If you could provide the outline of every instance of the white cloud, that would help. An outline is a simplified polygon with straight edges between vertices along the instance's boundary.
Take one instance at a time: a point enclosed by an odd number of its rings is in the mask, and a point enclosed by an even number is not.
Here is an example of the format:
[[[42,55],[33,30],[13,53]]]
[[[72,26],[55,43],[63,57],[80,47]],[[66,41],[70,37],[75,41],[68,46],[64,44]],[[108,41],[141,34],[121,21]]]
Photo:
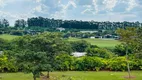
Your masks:
[[[57,18],[61,18],[59,19],[63,18],[64,19],[66,15],[67,10],[71,10],[72,8],[76,8],[77,6],[75,2],[74,1],[70,1],[65,5],[60,3],[59,1],[58,6],[59,7],[61,7],[61,10],[59,11],[57,11],[53,14],[51,14],[51,17]]]
[[[115,7],[117,2],[119,1],[117,0],[104,0],[103,3],[105,6],[105,8],[111,11],[112,11],[114,7]]]
[[[95,13],[98,13],[99,11],[98,7],[97,0],[93,0],[93,4],[95,9]]]
[[[96,14],[92,11],[94,10],[90,8],[86,9],[85,10],[80,13],[82,14]]]
[[[43,0],[36,0],[37,3],[39,3]]]
[[[136,2],[136,0],[129,0],[128,3],[129,6],[128,7],[126,10],[129,11],[131,10],[138,5]]]
[[[0,7],[4,7],[6,5],[4,1],[5,0],[0,0]]]

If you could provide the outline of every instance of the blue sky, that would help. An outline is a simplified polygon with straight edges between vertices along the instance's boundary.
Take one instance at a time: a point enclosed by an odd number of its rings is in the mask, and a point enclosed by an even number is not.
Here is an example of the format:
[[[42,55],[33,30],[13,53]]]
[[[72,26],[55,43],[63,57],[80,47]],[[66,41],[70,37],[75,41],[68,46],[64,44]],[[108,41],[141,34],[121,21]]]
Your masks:
[[[0,18],[5,18],[9,20],[11,24],[12,25],[13,25],[15,20],[18,19],[26,19],[29,17],[43,16],[43,17],[60,19],[64,19],[71,20],[69,19],[78,20],[82,20],[89,21],[87,20],[102,21],[138,21],[142,22],[142,17],[141,19],[142,13],[142,0],[0,0]]]

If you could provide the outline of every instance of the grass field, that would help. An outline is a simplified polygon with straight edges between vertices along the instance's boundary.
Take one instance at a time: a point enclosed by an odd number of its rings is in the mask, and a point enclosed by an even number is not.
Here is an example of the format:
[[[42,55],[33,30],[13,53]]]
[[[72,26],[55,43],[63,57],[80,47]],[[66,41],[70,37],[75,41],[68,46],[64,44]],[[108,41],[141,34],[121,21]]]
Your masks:
[[[89,38],[85,39],[73,38],[69,38],[69,41],[74,41],[81,40],[85,40],[93,45],[96,45],[100,47],[105,47],[112,48],[116,46],[118,44],[120,44],[120,42],[116,40],[110,39],[93,39]]]
[[[142,71],[132,71],[132,75],[136,77],[132,79],[126,79],[123,77],[127,76],[127,72],[102,72],[104,71],[100,72],[87,72],[81,71],[83,72],[75,71],[77,72],[71,71],[73,72],[54,72],[50,73],[51,77],[51,79],[49,80],[142,80]],[[1,79],[0,80],[33,80],[32,78],[32,74],[16,73],[0,73],[0,76],[3,78]],[[39,78],[38,80],[40,80]],[[70,79],[71,78],[73,79]]]
[[[20,36],[16,36],[7,34],[2,34],[1,36],[0,34],[0,38],[7,40],[11,40]]]
[[[92,39],[88,38],[84,39],[74,38],[70,38],[67,40],[72,41],[85,40],[93,45],[98,45],[96,46],[103,47],[112,48],[116,46],[118,44],[120,44],[120,42],[116,40],[108,39]],[[0,34],[0,38],[8,40],[11,40],[18,37],[20,36],[17,36],[5,34],[1,35]]]

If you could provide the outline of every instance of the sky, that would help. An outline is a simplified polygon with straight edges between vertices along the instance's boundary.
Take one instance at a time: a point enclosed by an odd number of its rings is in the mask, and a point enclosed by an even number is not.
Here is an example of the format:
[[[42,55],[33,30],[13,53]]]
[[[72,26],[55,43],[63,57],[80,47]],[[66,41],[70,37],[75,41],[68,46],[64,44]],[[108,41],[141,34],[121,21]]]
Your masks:
[[[27,18],[40,16],[50,18],[60,19],[67,20],[81,20],[88,21],[92,20],[97,21],[115,21],[113,22],[120,21],[131,21],[129,22],[137,21],[142,22],[142,17],[141,19],[142,13],[142,0],[0,0],[0,19],[4,18],[8,19],[11,25],[13,25],[15,20],[20,19],[24,19],[26,20]]]

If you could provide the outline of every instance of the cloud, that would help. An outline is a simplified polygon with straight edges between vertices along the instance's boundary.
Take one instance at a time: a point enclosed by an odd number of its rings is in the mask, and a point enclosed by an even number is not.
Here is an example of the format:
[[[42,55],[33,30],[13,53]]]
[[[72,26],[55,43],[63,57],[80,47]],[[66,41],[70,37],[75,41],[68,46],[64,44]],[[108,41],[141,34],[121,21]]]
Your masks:
[[[74,1],[69,1],[66,5],[64,4],[59,3],[59,8],[60,6],[61,10],[57,11],[56,10],[54,14],[51,14],[51,17],[57,18],[61,18],[59,19],[64,18],[65,18],[66,14],[67,11],[77,7],[77,6]]]
[[[44,14],[47,14],[49,9],[46,5],[42,4],[37,5],[34,9],[33,7],[32,13],[36,13],[36,12]]]
[[[79,5],[88,5],[92,4],[93,1],[91,0],[78,0],[77,3]]]
[[[129,11],[131,10],[138,5],[136,1],[137,0],[129,0],[128,3],[129,6],[128,7],[126,10]]]
[[[10,21],[14,20],[13,21],[19,18],[23,18],[25,19],[29,17],[37,16],[41,16],[51,18],[65,19],[69,19],[94,20],[111,20],[109,19],[116,21],[126,20],[131,21],[138,20],[142,21],[141,17],[140,19],[142,12],[142,0],[0,0],[0,17],[9,19]]]
[[[39,3],[43,0],[36,0],[37,3]]]
[[[103,3],[105,6],[105,8],[111,11],[113,10],[113,9],[116,5],[118,1],[119,0],[104,0]]]
[[[0,0],[0,7],[4,7],[6,5],[4,0]]]

